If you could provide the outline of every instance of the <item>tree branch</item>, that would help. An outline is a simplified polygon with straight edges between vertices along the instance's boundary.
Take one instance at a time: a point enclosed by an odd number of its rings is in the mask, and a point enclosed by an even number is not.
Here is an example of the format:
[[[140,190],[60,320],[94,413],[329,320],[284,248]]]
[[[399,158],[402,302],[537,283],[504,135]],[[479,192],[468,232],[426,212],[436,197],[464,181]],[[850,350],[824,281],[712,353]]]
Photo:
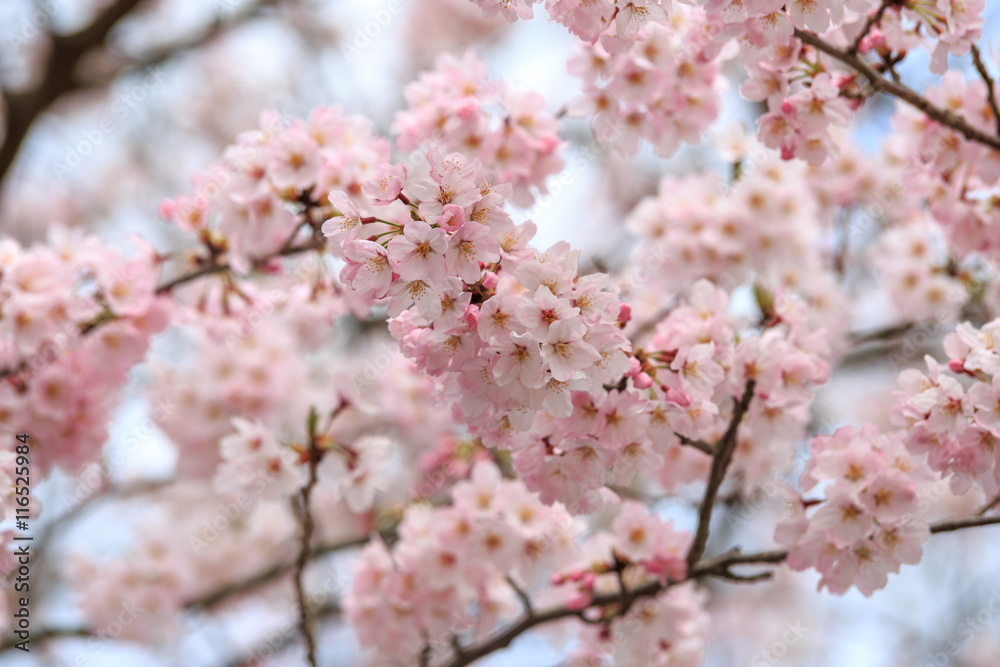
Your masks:
[[[5,105],[3,143],[0,147],[0,182],[9,170],[28,131],[38,116],[60,97],[80,86],[76,71],[82,57],[90,50],[103,44],[114,25],[136,8],[144,0],[116,0],[111,5],[95,18],[90,25],[77,32],[65,35],[49,34],[50,48],[40,83],[32,91],[21,93],[0,91]]]
[[[699,450],[710,456],[714,456],[715,452],[715,449],[712,445],[701,440],[694,440],[680,434],[674,433],[682,445],[689,446]]]
[[[953,520],[947,520],[930,525],[930,532],[934,534],[957,531],[965,528],[986,526],[991,525],[1000,524],[1000,516],[996,516],[986,517],[979,516],[970,518]]]
[[[868,79],[874,90],[896,97],[922,112],[933,120],[958,132],[967,139],[1000,151],[1000,137],[992,136],[973,127],[959,115],[936,106],[912,89],[902,84],[891,81],[880,75],[866,62],[856,54],[830,44],[813,33],[795,28],[794,34],[801,41],[823,52],[860,73]]]
[[[309,606],[305,593],[303,582],[304,570],[310,558],[310,550],[315,527],[310,504],[311,494],[317,482],[317,467],[324,451],[318,448],[316,428],[318,416],[315,408],[310,410],[308,433],[308,447],[306,451],[308,458],[308,480],[301,490],[299,497],[302,527],[299,554],[295,565],[294,578],[295,591],[299,609],[299,630],[306,648],[307,663],[312,667],[317,667],[316,652],[316,643],[311,624],[312,620]]]
[[[995,93],[995,83],[988,71],[982,58],[980,50],[977,45],[973,44],[971,48],[972,59],[976,69],[987,88],[988,103],[997,125],[997,133],[1000,137],[1000,108],[998,105]]]
[[[539,612],[529,613],[505,630],[477,646],[465,647],[447,663],[447,667],[464,667],[487,655],[508,646],[520,635],[536,626],[562,619],[575,617],[588,622],[592,621],[584,615],[587,609],[612,605],[621,605],[626,595],[632,599],[656,595],[677,584],[708,577],[717,577],[736,582],[757,582],[770,578],[771,572],[748,575],[733,572],[731,568],[748,565],[777,565],[784,562],[788,554],[788,550],[773,550],[743,554],[736,548],[719,556],[701,561],[690,567],[685,580],[662,583],[657,580],[629,589],[627,593],[620,591],[595,596],[586,609],[570,609],[564,606],[550,608]],[[931,533],[949,532],[972,527],[1000,524],[1000,516],[987,518],[976,517],[938,522],[930,526]]]
[[[748,409],[754,393],[755,380],[748,380],[744,393],[735,406],[726,432],[713,448],[714,452],[713,462],[704,496],[699,511],[699,520],[695,535],[687,557],[688,566],[691,567],[701,558],[707,543],[712,512],[718,491],[723,481],[737,444],[738,427]]]
[[[227,20],[217,19],[205,29],[192,36],[158,48],[137,58],[122,60],[95,78],[87,78],[78,69],[84,55],[96,48],[106,47],[106,40],[112,28],[141,4],[144,0],[117,0],[86,28],[69,35],[50,34],[51,47],[40,82],[32,91],[16,93],[0,89],[0,97],[5,105],[3,143],[0,147],[0,184],[9,171],[25,138],[37,118],[59,99],[70,93],[108,85],[119,75],[133,71],[140,71],[162,63],[174,56],[201,46],[219,34],[226,28],[243,21],[277,0],[255,0],[246,5]]]

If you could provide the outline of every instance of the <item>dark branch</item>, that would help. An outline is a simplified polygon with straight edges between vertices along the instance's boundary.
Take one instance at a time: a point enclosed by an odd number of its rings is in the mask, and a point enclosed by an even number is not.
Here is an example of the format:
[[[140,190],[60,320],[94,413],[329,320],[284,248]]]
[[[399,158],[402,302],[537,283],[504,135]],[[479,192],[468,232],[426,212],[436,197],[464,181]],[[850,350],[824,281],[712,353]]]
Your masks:
[[[76,71],[81,60],[87,52],[104,44],[112,28],[139,5],[144,0],[116,0],[88,26],[77,32],[65,35],[48,35],[51,43],[41,80],[33,90],[21,93],[1,92],[5,106],[4,137],[0,152],[0,182],[9,170],[25,137],[37,117],[62,96],[80,87]]]
[[[896,97],[922,112],[931,119],[958,132],[967,139],[1000,151],[1000,137],[989,135],[973,127],[960,116],[935,105],[907,86],[887,79],[875,71],[870,65],[857,55],[828,43],[811,32],[795,29],[795,36],[803,42],[823,52],[865,76],[874,90]]]
[[[737,439],[739,425],[748,409],[754,393],[755,380],[748,380],[744,393],[735,406],[727,430],[720,440],[715,444],[713,461],[705,493],[700,506],[698,526],[687,558],[688,566],[692,567],[703,555],[708,539],[712,512],[719,488],[723,482],[737,444]]]
[[[981,53],[977,45],[973,44],[971,47],[971,52],[974,64],[976,69],[987,88],[987,96],[989,105],[997,125],[997,133],[1000,137],[1000,108],[998,105],[995,93],[995,83],[988,71],[982,58]]]
[[[312,627],[312,615],[306,596],[303,583],[304,572],[311,555],[311,544],[315,528],[310,504],[312,492],[317,482],[317,467],[324,451],[317,446],[317,435],[316,431],[317,413],[314,408],[310,411],[308,434],[308,447],[306,451],[308,458],[308,479],[299,494],[301,528],[300,548],[294,571],[294,582],[299,611],[299,631],[305,645],[307,662],[312,667],[317,667],[316,654],[316,642]]]

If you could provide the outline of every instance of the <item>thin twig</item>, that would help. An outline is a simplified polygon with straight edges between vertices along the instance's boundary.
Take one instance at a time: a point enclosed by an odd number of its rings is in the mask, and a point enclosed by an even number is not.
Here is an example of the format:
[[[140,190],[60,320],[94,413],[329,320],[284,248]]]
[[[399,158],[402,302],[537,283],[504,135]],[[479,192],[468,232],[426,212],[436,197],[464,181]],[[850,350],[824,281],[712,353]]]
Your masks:
[[[734,549],[716,557],[700,561],[690,568],[684,581],[663,581],[655,580],[630,589],[627,594],[634,599],[656,595],[677,584],[706,577],[717,577],[736,582],[756,582],[766,579],[770,573],[743,575],[732,572],[733,567],[749,565],[777,565],[784,562],[788,555],[788,550],[773,550],[744,554]],[[461,656],[456,656],[448,663],[448,667],[465,667],[483,657],[508,646],[519,636],[536,626],[568,618],[576,618],[587,621],[586,610],[560,606],[528,614],[505,630],[477,646],[465,647]],[[1000,516],[986,518],[982,517],[943,521],[930,526],[931,533],[949,532],[972,527],[1000,524]],[[622,590],[595,596],[587,609],[621,604],[625,595]]]
[[[965,528],[986,526],[991,525],[1000,524],[1000,516],[993,516],[989,517],[977,517],[962,519],[944,521],[931,525],[930,532],[935,534],[939,533],[957,531]]]
[[[1000,503],[1000,494],[997,494],[994,498],[981,508],[976,514],[976,516],[982,516],[986,514]]]
[[[988,102],[996,123],[998,136],[1000,136],[1000,108],[998,105],[995,93],[995,84],[994,80],[989,73],[982,58],[981,52],[977,45],[973,44],[971,47],[971,53],[975,67],[987,88],[987,92]]]
[[[311,494],[317,482],[317,467],[323,452],[317,445],[317,435],[316,430],[317,414],[314,408],[310,414],[307,452],[308,458],[308,480],[299,493],[300,509],[300,517],[302,525],[299,553],[294,573],[295,590],[299,608],[299,630],[305,644],[307,662],[312,667],[317,667],[315,638],[311,625],[311,610],[305,595],[303,583],[304,570],[310,558],[311,544],[315,527],[310,504]]]
[[[701,558],[707,543],[712,513],[718,491],[724,479],[737,444],[738,427],[748,409],[754,393],[755,380],[748,380],[744,393],[735,406],[726,432],[714,447],[714,457],[705,493],[699,509],[699,521],[693,541],[687,557],[688,567],[692,566]]]
[[[867,78],[875,90],[898,98],[922,112],[931,119],[958,132],[967,139],[1000,151],[1000,137],[992,136],[973,127],[965,119],[958,115],[935,105],[915,91],[903,84],[888,80],[877,72],[858,55],[830,44],[813,33],[796,28],[794,34],[801,41],[823,52],[855,70]]]
[[[701,440],[694,440],[680,434],[675,434],[682,445],[689,446],[699,450],[710,456],[714,456],[715,450],[712,445]]]
[[[848,53],[855,54],[857,53],[863,40],[867,36],[874,25],[880,22],[886,10],[891,6],[896,4],[896,0],[883,0],[877,10],[869,15],[860,31],[848,49]]]

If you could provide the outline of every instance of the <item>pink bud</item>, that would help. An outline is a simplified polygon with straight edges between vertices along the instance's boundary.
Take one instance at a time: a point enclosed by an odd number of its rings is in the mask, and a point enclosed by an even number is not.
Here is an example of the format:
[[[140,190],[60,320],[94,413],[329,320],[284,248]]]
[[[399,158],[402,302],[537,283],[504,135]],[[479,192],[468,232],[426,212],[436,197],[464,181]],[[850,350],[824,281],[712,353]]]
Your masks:
[[[970,377],[977,378],[977,372],[964,367],[964,360],[958,359],[951,359],[948,364],[949,369],[956,373],[962,373]]]
[[[618,319],[619,327],[624,328],[631,319],[631,308],[629,304],[625,303],[621,304]]]
[[[468,329],[475,329],[478,323],[480,312],[479,307],[474,304],[470,304],[467,308],[463,316],[465,322]]]
[[[466,221],[464,208],[452,204],[448,204],[443,207],[443,213],[436,219],[436,223],[443,229],[448,232],[456,232]]]
[[[483,273],[482,281],[483,287],[487,289],[494,289],[497,285],[499,281],[497,274],[491,271],[487,271]]]
[[[647,374],[643,372],[638,374],[633,377],[634,386],[638,389],[643,390],[653,386],[654,382],[652,378]]]
[[[642,368],[641,362],[635,357],[630,357],[629,362],[630,366],[628,371],[625,374],[626,377],[633,377],[641,372]]]
[[[692,401],[692,397],[687,392],[671,387],[666,390],[665,400],[674,403],[680,407],[685,408],[691,405]]]

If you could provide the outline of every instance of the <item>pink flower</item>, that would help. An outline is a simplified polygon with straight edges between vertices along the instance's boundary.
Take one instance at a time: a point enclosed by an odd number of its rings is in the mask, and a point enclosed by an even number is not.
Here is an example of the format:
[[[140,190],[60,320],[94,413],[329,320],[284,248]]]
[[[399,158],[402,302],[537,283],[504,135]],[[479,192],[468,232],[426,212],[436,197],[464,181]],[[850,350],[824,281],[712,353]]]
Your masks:
[[[493,341],[491,347],[487,348],[488,353],[499,355],[493,367],[492,374],[499,386],[505,386],[518,379],[528,388],[536,388],[542,385],[545,381],[541,355],[538,344],[534,338],[527,334],[512,333],[509,337],[497,336]]]
[[[368,240],[350,240],[343,245],[343,256],[348,264],[341,270],[340,279],[349,284],[356,290],[369,298],[377,299],[385,297],[393,280],[393,264],[386,249],[379,244]]]
[[[319,148],[315,141],[300,127],[294,125],[274,138],[268,147],[269,153],[268,174],[270,179],[280,191],[287,188],[302,191],[311,187],[316,181],[316,176],[319,170]]]
[[[828,539],[839,548],[847,547],[869,535],[875,526],[872,516],[854,493],[840,486],[834,486],[824,503],[812,518],[812,525],[825,532]]]
[[[897,469],[890,469],[879,473],[862,493],[860,497],[862,502],[879,522],[895,521],[916,510],[917,506],[916,485],[907,475]]]
[[[452,275],[456,275],[468,284],[473,284],[479,281],[482,271],[479,262],[488,263],[499,261],[500,257],[497,241],[493,238],[488,227],[471,221],[464,224],[458,231],[451,235],[446,255],[448,270]]]
[[[541,355],[551,371],[553,378],[560,381],[567,381],[576,376],[578,372],[601,360],[601,355],[588,343],[583,342],[583,337],[586,332],[586,327],[580,319],[558,321],[548,328],[548,339],[542,343]]]
[[[568,299],[555,297],[547,286],[543,285],[537,288],[530,299],[526,299],[518,305],[515,312],[518,320],[531,334],[540,338],[546,338],[550,327],[557,322],[575,318],[579,315],[579,309],[571,305]]]
[[[481,339],[485,342],[491,343],[518,331],[522,330],[515,317],[515,310],[519,300],[514,297],[495,295],[486,300],[481,306],[477,327],[477,331]]]
[[[391,297],[388,306],[388,313],[390,317],[397,317],[412,304],[416,305],[420,317],[427,323],[433,322],[442,315],[441,297],[433,285],[422,279],[412,280],[399,279],[393,282],[388,291],[387,295]]]
[[[448,238],[443,230],[432,227],[422,220],[415,220],[407,223],[403,229],[403,234],[391,238],[387,246],[390,257],[397,263],[399,276],[406,280],[421,280],[427,278],[434,281],[443,280],[447,272],[445,252],[448,248]]]
[[[648,23],[667,20],[667,10],[660,4],[660,0],[638,0],[627,2],[619,0],[617,4],[618,12],[616,19],[616,29],[619,37],[631,37],[644,28]]]
[[[500,12],[506,20],[510,22],[514,22],[519,18],[524,20],[531,19],[533,15],[532,5],[539,0],[475,0],[483,10],[483,14],[488,17],[494,17]]]
[[[333,208],[337,211],[337,215],[325,221],[322,226],[322,233],[332,240],[335,248],[342,246],[345,242],[354,240],[358,238],[362,224],[360,211],[355,204],[345,192],[332,190],[329,194],[329,200]]]
[[[645,506],[635,501],[627,501],[622,504],[620,511],[612,524],[612,531],[615,539],[614,548],[623,556],[633,562],[640,562],[652,559],[664,530],[662,522],[654,515],[650,515]]]
[[[361,188],[362,194],[370,199],[375,205],[386,205],[396,200],[400,195],[405,184],[407,173],[406,167],[401,164],[395,165],[384,163],[378,166],[375,177],[365,182]]]

